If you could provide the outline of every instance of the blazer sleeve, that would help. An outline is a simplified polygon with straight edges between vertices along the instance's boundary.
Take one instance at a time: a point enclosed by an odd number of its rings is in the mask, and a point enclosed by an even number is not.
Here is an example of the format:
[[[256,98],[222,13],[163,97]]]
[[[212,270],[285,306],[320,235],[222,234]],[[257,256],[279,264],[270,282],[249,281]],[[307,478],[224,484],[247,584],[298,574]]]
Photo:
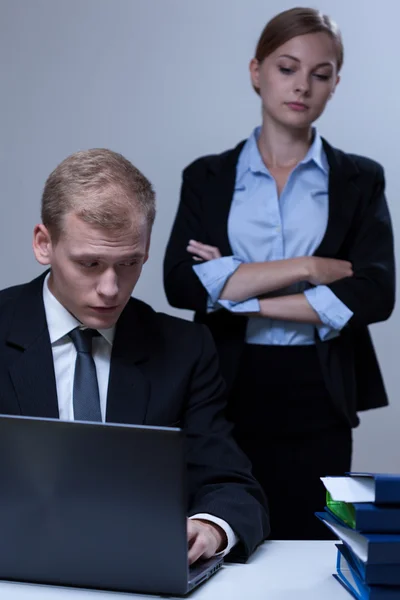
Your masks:
[[[375,162],[376,172],[372,187],[372,192],[368,201],[364,206],[351,232],[348,258],[353,264],[353,277],[340,280],[328,285],[332,291],[353,313],[348,325],[362,326],[388,319],[393,310],[395,302],[395,266],[393,233],[390,215],[385,195],[385,181],[383,168]]]
[[[186,248],[190,239],[195,239],[207,244],[207,235],[202,222],[202,214],[201,199],[195,189],[194,180],[201,181],[206,179],[205,168],[201,168],[201,160],[186,168],[183,174],[179,205],[166,250],[164,261],[164,288],[169,303],[173,307],[197,311],[206,313],[208,302],[208,292],[193,270],[194,261],[191,255],[187,252]],[[194,176],[191,172],[195,171]]]
[[[219,372],[218,360],[211,334],[205,326],[199,326],[201,333],[201,341],[198,350],[197,358],[189,386],[187,404],[182,424],[186,434],[186,457],[188,468],[189,516],[199,513],[207,513],[222,519],[230,525],[240,540],[229,556],[244,561],[268,535],[270,531],[267,504],[263,491],[252,475],[250,462],[234,441],[232,434],[232,426],[225,417],[226,401],[223,381]]]

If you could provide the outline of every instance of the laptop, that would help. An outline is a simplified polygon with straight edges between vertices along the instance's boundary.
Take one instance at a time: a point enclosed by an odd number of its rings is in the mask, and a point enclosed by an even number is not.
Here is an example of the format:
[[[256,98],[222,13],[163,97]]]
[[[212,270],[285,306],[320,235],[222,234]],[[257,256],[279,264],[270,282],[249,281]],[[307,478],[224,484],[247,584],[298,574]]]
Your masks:
[[[189,568],[186,526],[187,502],[183,431],[175,428],[64,421],[25,417],[0,416],[0,579],[14,581],[155,594],[184,595],[207,579],[221,567],[222,559],[217,557]]]

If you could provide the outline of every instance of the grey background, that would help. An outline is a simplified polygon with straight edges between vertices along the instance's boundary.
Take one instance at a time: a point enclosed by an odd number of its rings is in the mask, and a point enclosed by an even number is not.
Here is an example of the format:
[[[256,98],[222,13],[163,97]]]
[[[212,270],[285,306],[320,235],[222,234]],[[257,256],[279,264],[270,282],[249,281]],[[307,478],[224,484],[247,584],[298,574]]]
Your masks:
[[[260,120],[260,103],[249,84],[248,65],[261,30],[269,17],[297,3],[279,0],[0,0],[0,237],[1,243],[0,288],[27,280],[41,272],[31,252],[32,228],[39,218],[39,204],[44,181],[52,169],[71,152],[90,147],[108,147],[124,154],[154,182],[158,198],[158,215],[153,234],[151,255],[135,293],[159,310],[190,318],[190,313],[169,308],[162,288],[162,258],[177,204],[182,168],[201,154],[223,151],[249,135]],[[384,164],[387,178],[387,192],[396,234],[400,230],[398,137],[400,129],[400,82],[398,50],[400,3],[394,0],[318,0],[312,5],[332,15],[342,28],[345,45],[345,63],[337,93],[318,125],[320,132],[341,149],[370,156]],[[354,469],[400,471],[399,419],[399,309],[388,322],[371,327],[392,406],[362,415],[362,425],[355,432]]]

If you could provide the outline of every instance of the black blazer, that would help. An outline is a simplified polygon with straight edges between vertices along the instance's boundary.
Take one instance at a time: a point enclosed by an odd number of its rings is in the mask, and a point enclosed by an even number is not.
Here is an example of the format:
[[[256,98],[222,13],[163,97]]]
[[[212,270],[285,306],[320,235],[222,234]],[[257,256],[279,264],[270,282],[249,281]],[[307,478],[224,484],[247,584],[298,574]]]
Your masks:
[[[106,418],[108,422],[170,426],[179,426],[185,429],[188,470],[188,514],[209,513],[224,519],[234,529],[241,541],[232,553],[235,559],[245,559],[270,532],[265,498],[259,486],[252,476],[249,462],[231,438],[231,426],[225,419],[224,384],[219,372],[217,356],[211,335],[205,327],[153,311],[149,306],[135,299],[130,299],[117,324],[111,359]],[[52,353],[42,297],[44,275],[27,284],[0,291],[0,412],[4,414],[59,418],[58,405]]]
[[[395,293],[395,270],[392,226],[384,193],[384,174],[381,165],[369,159],[344,153],[322,140],[330,167],[329,188],[329,218],[325,235],[314,255],[323,257],[345,259],[353,263],[354,276],[332,283],[329,287],[355,314],[336,340],[321,342],[316,334],[315,340],[325,381],[336,406],[349,424],[356,426],[359,421],[356,412],[386,405],[388,401],[371,338],[367,326],[372,323],[388,319],[394,307]],[[193,259],[185,249],[190,238],[218,247],[223,255],[232,255],[227,229],[228,217],[233,196],[238,157],[245,142],[241,142],[237,147],[222,154],[206,156],[195,161],[184,170],[180,203],[167,248],[164,263],[164,284],[167,297],[173,307],[195,310],[195,320],[208,325],[213,335],[220,356],[221,368],[229,389],[233,383],[244,342],[247,318],[222,309],[210,314],[206,313],[207,293],[192,269]]]

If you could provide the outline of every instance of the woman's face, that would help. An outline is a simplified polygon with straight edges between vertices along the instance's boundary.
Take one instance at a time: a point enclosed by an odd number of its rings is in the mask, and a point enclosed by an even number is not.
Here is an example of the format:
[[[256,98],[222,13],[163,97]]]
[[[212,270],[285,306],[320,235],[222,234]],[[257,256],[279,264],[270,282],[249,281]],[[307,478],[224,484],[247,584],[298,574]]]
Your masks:
[[[284,127],[300,129],[309,127],[323,112],[327,102],[332,95],[339,80],[337,72],[337,58],[333,41],[328,34],[321,32],[294,37],[268,56],[260,63],[255,59],[251,60],[250,67],[251,78],[254,86],[259,89],[263,107],[263,114]]]

